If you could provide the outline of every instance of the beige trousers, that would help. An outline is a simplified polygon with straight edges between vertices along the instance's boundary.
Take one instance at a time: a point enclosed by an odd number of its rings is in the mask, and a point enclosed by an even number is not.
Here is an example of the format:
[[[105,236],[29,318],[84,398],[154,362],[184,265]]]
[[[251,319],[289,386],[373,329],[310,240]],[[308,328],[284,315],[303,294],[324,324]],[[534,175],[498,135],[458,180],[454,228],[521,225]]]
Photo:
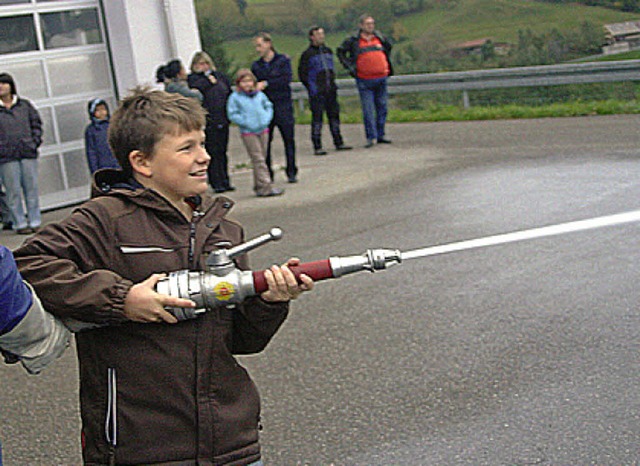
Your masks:
[[[270,193],[273,189],[270,175],[265,161],[266,157],[266,151],[268,139],[268,132],[264,132],[260,134],[242,134],[242,139],[253,166],[254,190],[256,194],[263,195]]]

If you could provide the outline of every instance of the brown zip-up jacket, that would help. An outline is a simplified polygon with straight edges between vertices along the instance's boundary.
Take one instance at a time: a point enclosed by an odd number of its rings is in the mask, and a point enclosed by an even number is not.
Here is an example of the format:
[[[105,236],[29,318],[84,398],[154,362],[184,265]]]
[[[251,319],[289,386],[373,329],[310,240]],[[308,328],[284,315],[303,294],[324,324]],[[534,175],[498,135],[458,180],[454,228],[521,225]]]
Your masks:
[[[258,437],[260,403],[257,388],[233,355],[261,352],[285,320],[288,312],[288,303],[267,303],[255,296],[234,309],[218,308],[195,319],[174,324],[132,323],[123,316],[124,300],[131,286],[144,280],[152,274],[183,269],[203,270],[207,254],[225,241],[235,245],[244,240],[241,226],[225,217],[232,205],[230,199],[203,197],[190,223],[169,202],[152,190],[130,185],[115,170],[102,170],[95,175],[94,198],[75,210],[68,218],[58,224],[48,225],[15,252],[20,272],[32,284],[47,310],[59,317],[111,325],[78,333],[76,337],[79,363],[84,464],[246,465],[261,458]],[[248,268],[245,256],[237,260],[239,268]]]

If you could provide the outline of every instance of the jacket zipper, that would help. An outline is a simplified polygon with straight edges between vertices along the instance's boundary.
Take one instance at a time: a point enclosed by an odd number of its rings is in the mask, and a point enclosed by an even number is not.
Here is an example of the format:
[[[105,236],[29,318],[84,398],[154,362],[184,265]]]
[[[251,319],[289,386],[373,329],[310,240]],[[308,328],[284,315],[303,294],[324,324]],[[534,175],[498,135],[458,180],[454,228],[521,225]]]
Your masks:
[[[195,260],[194,260],[196,237],[196,223],[199,218],[204,215],[204,213],[196,210],[193,214],[190,224],[189,241],[188,262],[190,271],[195,269]]]
[[[115,455],[115,451],[117,444],[117,389],[116,372],[115,368],[108,368],[108,391],[107,409],[105,425],[105,433],[107,441],[109,445],[109,466],[116,466]]]

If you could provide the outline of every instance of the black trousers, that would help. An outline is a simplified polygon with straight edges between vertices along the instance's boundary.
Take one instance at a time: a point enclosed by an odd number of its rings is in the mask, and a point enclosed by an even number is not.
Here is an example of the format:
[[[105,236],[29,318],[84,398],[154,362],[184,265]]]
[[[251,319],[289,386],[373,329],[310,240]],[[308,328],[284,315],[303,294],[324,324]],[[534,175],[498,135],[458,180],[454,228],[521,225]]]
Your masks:
[[[208,177],[209,183],[214,190],[220,191],[228,189],[231,185],[228,173],[228,163],[227,150],[229,138],[229,125],[219,125],[207,123],[205,130],[205,148],[211,157],[211,160],[208,169]]]
[[[269,132],[266,163],[273,181],[272,158],[272,143],[276,127],[278,128],[282,137],[284,145],[286,161],[286,174],[289,179],[295,178],[298,170],[296,165],[295,154],[296,151],[294,130],[295,125],[292,102],[284,105],[274,103],[274,116],[269,127]]]
[[[311,137],[314,150],[322,149],[322,144],[321,135],[323,123],[323,114],[326,112],[333,141],[336,147],[341,146],[343,142],[340,130],[339,105],[337,98],[336,90],[325,93],[321,93],[313,96],[309,95],[309,101],[312,115],[311,132]]]

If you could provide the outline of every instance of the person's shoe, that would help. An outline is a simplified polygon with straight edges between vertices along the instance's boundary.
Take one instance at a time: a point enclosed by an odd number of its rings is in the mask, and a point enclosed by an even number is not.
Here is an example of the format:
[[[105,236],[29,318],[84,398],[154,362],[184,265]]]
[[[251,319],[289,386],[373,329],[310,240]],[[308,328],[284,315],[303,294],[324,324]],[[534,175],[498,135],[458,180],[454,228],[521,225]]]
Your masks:
[[[327,152],[325,150],[321,149],[315,149],[314,151],[314,155],[319,156],[327,155]]]
[[[294,177],[289,177],[288,179],[288,183],[296,183],[298,182],[297,177],[293,176]]]
[[[223,193],[227,191],[225,188],[216,188],[215,187],[214,192],[220,194],[218,193]]]
[[[16,231],[17,234],[22,235],[27,235],[35,233],[35,230],[29,227],[24,227],[26,228],[21,228],[17,230]]]
[[[10,220],[9,222],[3,223],[2,231],[3,230],[12,230],[13,228],[13,224]]]
[[[270,197],[279,196],[283,194],[284,194],[284,189],[278,188],[273,188],[270,192],[262,194],[260,193],[257,194],[257,197]]]
[[[392,142],[391,140],[383,138],[380,138],[376,141],[380,144],[391,144]]]
[[[352,146],[350,146],[343,144],[339,144],[341,145],[336,146],[336,150],[338,151],[342,151],[351,150],[352,148]]]
[[[236,187],[229,185],[229,186],[224,187],[225,191],[235,191],[236,189]]]
[[[364,147],[366,148],[370,148],[373,147],[374,143],[372,139],[368,139],[370,140],[367,140],[367,142]]]

